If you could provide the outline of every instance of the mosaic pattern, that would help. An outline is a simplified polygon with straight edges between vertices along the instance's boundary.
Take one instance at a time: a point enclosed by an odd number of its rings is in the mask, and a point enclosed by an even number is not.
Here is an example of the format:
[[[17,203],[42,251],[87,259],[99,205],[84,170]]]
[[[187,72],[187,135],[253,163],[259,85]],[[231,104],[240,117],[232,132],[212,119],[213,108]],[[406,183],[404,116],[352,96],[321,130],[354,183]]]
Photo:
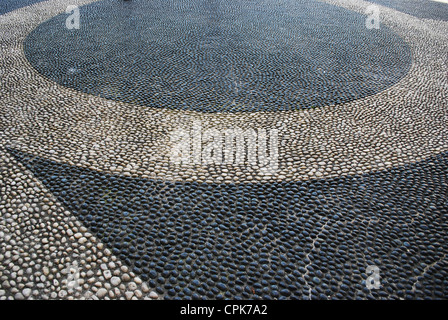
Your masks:
[[[448,24],[443,20],[422,19],[385,7],[381,11],[382,46],[385,54],[399,48],[391,39],[399,39],[413,60],[399,60],[408,68],[396,82],[375,93],[340,104],[307,109],[297,108],[274,112],[218,112],[157,106],[153,108],[139,102],[105,98],[55,82],[32,66],[28,44],[41,28],[57,20],[63,24],[67,5],[96,5],[102,15],[109,1],[75,0],[49,0],[0,16],[0,299],[228,299],[447,299],[448,134],[447,87]],[[170,134],[179,129],[197,132],[194,123],[201,123],[200,136],[209,128],[221,132],[243,128],[257,131],[276,129],[278,133],[278,170],[266,176],[260,174],[260,163],[228,164],[173,164],[170,157],[173,146]],[[363,17],[370,2],[347,0],[296,1],[293,6],[305,8],[318,7],[319,19],[342,14],[357,21]],[[250,1],[231,13],[220,7],[211,6],[214,2],[197,2],[207,16],[214,9],[226,17],[258,3],[260,11],[294,3],[267,0],[261,3]],[[128,25],[139,26],[128,9],[131,3],[138,8],[151,2],[115,1],[115,11],[129,13]],[[91,45],[98,48],[97,55],[113,61],[117,54],[100,45],[102,35],[92,31]],[[381,287],[368,289],[368,267],[373,265],[379,268]],[[350,69],[350,61],[344,61],[341,66],[349,78],[360,71]],[[356,31],[346,45],[359,48],[359,38],[354,35],[367,31]],[[96,66],[75,66],[69,72],[92,71]],[[58,39],[59,29],[55,27],[43,40]],[[121,57],[127,71],[139,67]],[[366,83],[356,78],[350,88],[359,88]],[[271,16],[285,22],[287,11]],[[85,87],[96,88],[101,82],[84,82]],[[253,20],[241,19],[242,27],[249,28]],[[369,71],[386,69],[380,64]],[[315,29],[328,30],[330,26],[321,25]],[[300,26],[312,25],[311,21],[303,21]],[[319,39],[307,39],[313,46]],[[327,65],[328,71],[343,77]]]
[[[24,44],[27,57],[36,70],[57,83],[84,92],[115,100],[152,107],[209,112],[276,111],[318,107],[347,102],[377,93],[399,81],[409,70],[411,59],[409,48],[403,40],[384,26],[378,30],[365,28],[365,16],[315,0],[261,1],[199,1],[195,0],[171,1],[161,0],[155,1],[137,0],[122,2],[107,0],[81,7],[82,17],[81,30],[70,30],[65,27],[66,13],[44,23],[31,33]]]

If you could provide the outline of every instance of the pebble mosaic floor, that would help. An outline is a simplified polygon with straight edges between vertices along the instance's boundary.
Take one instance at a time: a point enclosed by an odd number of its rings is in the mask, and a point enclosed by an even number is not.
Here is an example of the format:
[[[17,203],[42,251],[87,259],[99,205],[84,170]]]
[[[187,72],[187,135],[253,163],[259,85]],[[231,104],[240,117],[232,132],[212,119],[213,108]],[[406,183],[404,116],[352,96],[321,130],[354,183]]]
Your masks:
[[[271,0],[94,1],[89,0],[5,1],[0,15],[0,299],[446,299],[448,295],[448,33],[448,4],[427,1]],[[170,132],[180,128],[189,130],[199,122],[202,130],[240,128],[278,130],[278,171],[260,176],[260,163],[226,164],[172,164]],[[381,26],[379,30],[365,28],[366,8],[374,3],[380,8]],[[80,6],[81,29],[65,29],[66,6]],[[368,288],[368,265],[379,267],[381,288]]]

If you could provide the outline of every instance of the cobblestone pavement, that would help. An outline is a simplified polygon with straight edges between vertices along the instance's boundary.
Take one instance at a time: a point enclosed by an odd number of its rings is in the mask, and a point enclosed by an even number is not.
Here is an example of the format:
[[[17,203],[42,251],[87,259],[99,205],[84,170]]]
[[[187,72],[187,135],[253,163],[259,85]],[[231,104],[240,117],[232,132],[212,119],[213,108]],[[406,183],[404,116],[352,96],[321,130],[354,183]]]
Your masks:
[[[183,0],[179,1],[59,0],[37,1],[1,0],[0,23],[0,299],[446,299],[448,295],[448,62],[448,4],[439,1],[271,0]],[[71,28],[79,8],[79,28]]]

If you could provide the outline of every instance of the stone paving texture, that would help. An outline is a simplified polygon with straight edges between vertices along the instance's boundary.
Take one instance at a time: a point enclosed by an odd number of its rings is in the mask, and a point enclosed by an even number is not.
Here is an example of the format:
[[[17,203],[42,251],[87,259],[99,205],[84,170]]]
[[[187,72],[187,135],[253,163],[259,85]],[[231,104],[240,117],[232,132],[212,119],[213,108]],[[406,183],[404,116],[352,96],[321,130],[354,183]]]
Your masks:
[[[17,10],[0,12],[0,244],[0,299],[424,299],[448,298],[447,218],[448,208],[448,77],[448,4],[425,5],[428,1],[283,1],[130,1],[50,0],[37,3],[8,1]],[[173,143],[169,134],[179,128],[189,131],[199,123],[201,131],[237,128],[278,131],[278,170],[261,176],[262,163],[174,163],[170,159]],[[81,29],[65,30],[66,6],[80,5]],[[365,28],[366,8],[378,3],[382,26],[377,30]],[[381,288],[367,288],[368,265],[379,267]]]

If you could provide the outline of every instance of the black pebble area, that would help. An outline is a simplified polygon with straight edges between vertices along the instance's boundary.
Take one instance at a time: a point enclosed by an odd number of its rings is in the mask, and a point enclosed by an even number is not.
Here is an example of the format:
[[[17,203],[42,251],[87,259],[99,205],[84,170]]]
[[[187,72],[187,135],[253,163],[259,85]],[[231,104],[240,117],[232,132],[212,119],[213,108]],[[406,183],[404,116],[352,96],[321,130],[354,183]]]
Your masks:
[[[296,110],[340,104],[375,94],[400,81],[409,71],[412,59],[409,47],[401,38],[383,24],[379,30],[366,28],[366,16],[325,3],[312,0],[263,1],[217,0],[134,0],[127,2],[112,0],[104,0],[80,7],[81,21],[80,30],[66,28],[67,14],[61,14],[41,24],[28,36],[24,44],[26,56],[36,70],[57,83],[83,92],[114,100],[151,107],[204,112],[246,112]]]
[[[448,154],[444,153],[421,162],[374,173],[330,179],[295,182],[219,184],[172,182],[125,177],[58,163],[14,150],[9,151],[21,162],[74,214],[137,274],[165,298],[200,299],[204,298],[267,299],[387,298],[392,299],[442,298],[448,296],[447,266],[448,232]],[[378,290],[366,288],[366,269],[370,264],[380,267],[382,288]]]

